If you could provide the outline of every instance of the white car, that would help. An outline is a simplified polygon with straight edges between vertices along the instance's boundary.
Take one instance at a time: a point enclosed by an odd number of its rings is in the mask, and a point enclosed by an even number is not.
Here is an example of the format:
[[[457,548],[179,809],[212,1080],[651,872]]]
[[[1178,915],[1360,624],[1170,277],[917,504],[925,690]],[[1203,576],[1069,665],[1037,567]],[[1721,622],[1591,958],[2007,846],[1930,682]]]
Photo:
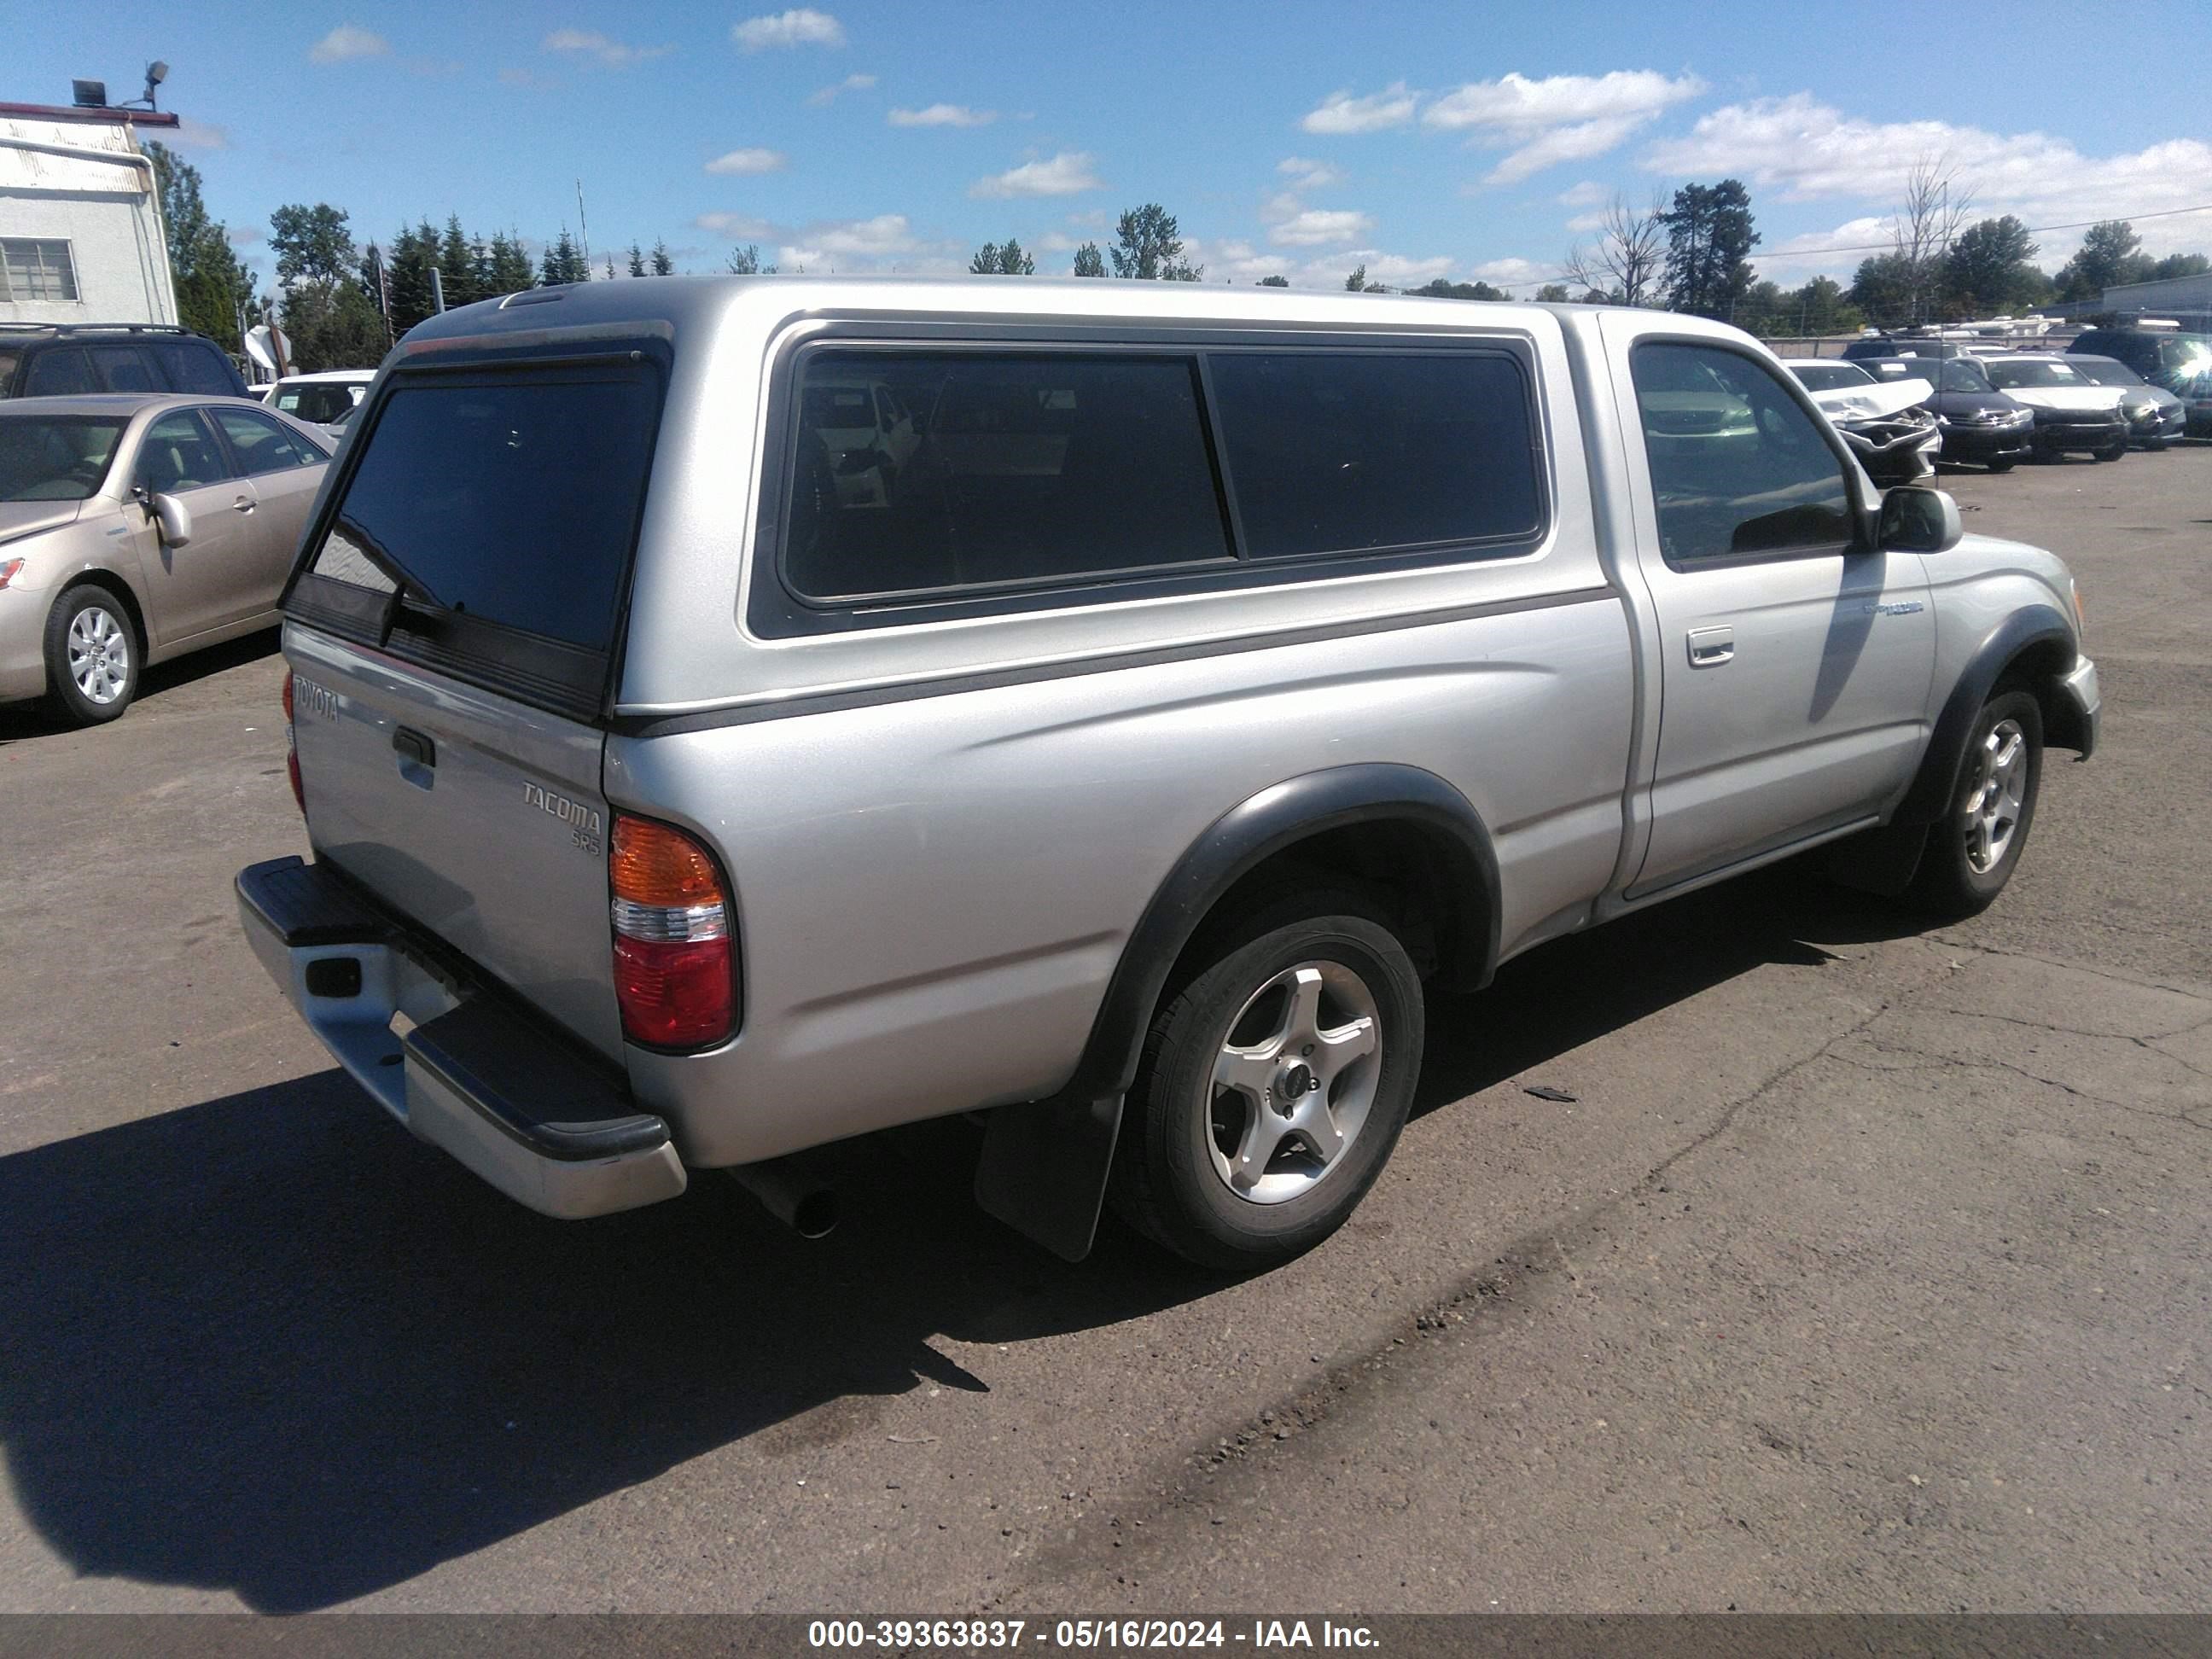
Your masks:
[[[339,370],[286,376],[261,393],[265,405],[299,420],[321,427],[332,437],[342,435],[345,423],[361,403],[374,377],[374,370]]]
[[[2033,441],[2039,459],[2049,459],[2068,451],[2088,452],[2099,461],[2118,460],[2127,453],[2130,428],[2122,408],[2122,388],[2099,385],[2067,359],[2046,354],[2022,353],[1984,357],[1979,361],[1990,382],[1998,390],[2034,410]]]

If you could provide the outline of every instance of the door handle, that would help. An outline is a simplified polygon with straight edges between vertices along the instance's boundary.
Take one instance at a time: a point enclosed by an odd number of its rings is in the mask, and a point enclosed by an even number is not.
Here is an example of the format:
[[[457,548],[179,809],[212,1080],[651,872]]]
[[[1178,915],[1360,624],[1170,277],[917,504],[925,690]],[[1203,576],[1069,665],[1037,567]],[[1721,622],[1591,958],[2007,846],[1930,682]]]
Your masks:
[[[1692,667],[1710,667],[1726,664],[1734,658],[1733,629],[1727,626],[1691,629],[1686,635],[1689,662]]]
[[[234,502],[234,510],[241,514],[250,513],[254,510],[256,504],[252,499],[242,495],[236,498]]]

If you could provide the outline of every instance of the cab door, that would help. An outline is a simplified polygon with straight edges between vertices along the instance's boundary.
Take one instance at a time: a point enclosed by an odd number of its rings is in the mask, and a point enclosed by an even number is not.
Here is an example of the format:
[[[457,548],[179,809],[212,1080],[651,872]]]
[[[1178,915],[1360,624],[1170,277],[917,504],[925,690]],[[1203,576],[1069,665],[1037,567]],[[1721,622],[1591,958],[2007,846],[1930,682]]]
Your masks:
[[[254,559],[258,495],[252,481],[237,476],[230,454],[199,409],[177,407],[157,416],[143,429],[132,476],[134,486],[148,494],[172,494],[188,509],[192,520],[191,538],[184,547],[170,546],[161,538],[150,512],[137,508],[138,554],[148,602],[149,629],[157,645],[169,645],[236,618],[241,570]]]
[[[1652,337],[1631,318],[1606,318],[1617,404],[1629,434],[1638,563],[1659,625],[1660,738],[1650,794],[1651,835],[1632,899],[1887,811],[1907,786],[1928,738],[1936,631],[1921,556],[1866,548],[1860,542],[1855,466],[1798,391],[1755,353],[1717,337]]]
[[[327,466],[327,458],[305,437],[268,414],[240,403],[225,403],[207,409],[228,446],[235,467],[256,492],[257,506],[245,526],[237,559],[235,591],[222,606],[229,621],[272,611],[303,535],[307,516]]]

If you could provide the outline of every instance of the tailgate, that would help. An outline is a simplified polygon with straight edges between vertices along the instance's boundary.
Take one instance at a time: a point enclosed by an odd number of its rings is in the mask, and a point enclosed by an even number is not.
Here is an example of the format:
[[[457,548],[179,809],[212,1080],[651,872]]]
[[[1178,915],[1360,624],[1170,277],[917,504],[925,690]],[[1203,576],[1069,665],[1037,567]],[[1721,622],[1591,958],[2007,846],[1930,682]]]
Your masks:
[[[311,837],[319,860],[331,864],[592,1047],[619,1060],[623,1044],[611,975],[605,832],[608,810],[599,789],[603,734],[593,728],[297,626],[287,629],[286,652],[295,671],[294,728]]]
[[[604,720],[661,396],[663,362],[643,350],[597,349],[569,357],[538,354],[392,368],[364,408],[284,599],[286,652],[295,671],[293,729],[310,836],[319,858],[339,870],[592,1047],[618,1059],[623,1046],[613,979],[606,848],[610,815],[600,790]]]

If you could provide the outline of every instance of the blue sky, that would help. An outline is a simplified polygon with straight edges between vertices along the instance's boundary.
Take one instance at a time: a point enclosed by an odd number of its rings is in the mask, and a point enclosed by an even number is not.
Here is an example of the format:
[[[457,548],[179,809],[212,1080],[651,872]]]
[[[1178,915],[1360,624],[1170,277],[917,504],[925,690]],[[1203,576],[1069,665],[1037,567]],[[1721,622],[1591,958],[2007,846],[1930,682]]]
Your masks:
[[[2124,27],[2096,26],[2081,7],[1612,3],[1358,7],[1344,3],[884,4],[824,0],[799,9],[590,1],[510,6],[351,0],[335,5],[64,3],[14,7],[0,100],[65,102],[71,76],[104,77],[120,99],[154,57],[172,65],[161,104],[186,118],[181,143],[204,174],[208,202],[267,278],[259,234],[281,203],[331,201],[365,240],[423,216],[544,240],[577,224],[580,179],[594,254],[665,238],[684,270],[716,270],[736,243],[813,270],[961,269],[978,242],[1017,235],[1048,270],[1065,271],[1077,241],[1107,239],[1120,209],[1155,199],[1176,213],[1209,278],[1337,284],[1356,263],[1395,286],[1442,275],[1522,288],[1549,277],[1607,198],[1734,174],[1747,180],[1764,237],[1762,273],[1793,283],[1820,270],[1847,276],[1860,255],[1818,251],[1879,241],[1907,169],[1945,155],[1984,209],[2039,226],[2212,204],[2212,148],[2202,96],[2156,73],[2167,50],[2194,60],[2203,3],[2131,5]],[[2138,223],[2152,252],[2212,249],[2211,211]],[[2040,235],[2046,265],[2071,252],[2078,230]]]

